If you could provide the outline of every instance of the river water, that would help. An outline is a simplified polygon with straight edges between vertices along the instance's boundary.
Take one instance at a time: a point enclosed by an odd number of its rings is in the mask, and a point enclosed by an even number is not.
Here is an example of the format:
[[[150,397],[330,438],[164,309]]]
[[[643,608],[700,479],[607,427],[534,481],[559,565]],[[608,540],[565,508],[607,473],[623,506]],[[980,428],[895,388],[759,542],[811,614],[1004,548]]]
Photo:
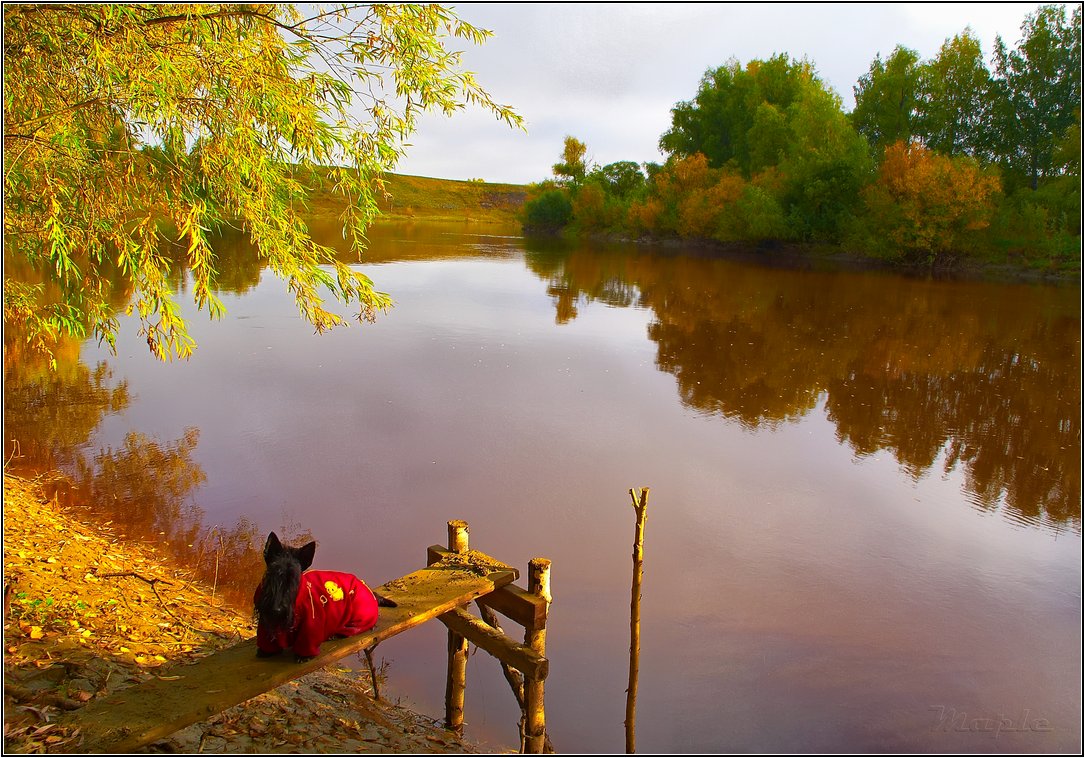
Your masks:
[[[1078,287],[923,280],[886,273],[715,259],[692,251],[531,241],[491,227],[385,224],[373,228],[365,270],[397,305],[375,322],[317,335],[301,320],[285,287],[234,240],[221,242],[226,317],[217,323],[185,306],[199,348],[188,362],[156,363],[126,318],[115,358],[92,342],[69,348],[52,375],[14,349],[5,350],[5,441],[17,462],[58,465],[115,508],[109,517],[132,532],[194,546],[185,560],[205,562],[217,550],[220,581],[248,594],[258,559],[243,544],[270,531],[318,539],[316,567],[355,571],[375,585],[422,567],[427,545],[445,542],[448,518],[470,522],[472,546],[522,568],[535,555],[553,560],[546,713],[558,751],[617,752],[623,747],[633,515],[628,488],[652,487],[646,536],[637,745],[641,752],[788,751],[1074,752],[1081,746],[1081,332]],[[444,710],[445,629],[435,623],[381,645],[390,690],[436,716]],[[517,711],[496,663],[482,652],[468,662],[467,736],[515,746]]]

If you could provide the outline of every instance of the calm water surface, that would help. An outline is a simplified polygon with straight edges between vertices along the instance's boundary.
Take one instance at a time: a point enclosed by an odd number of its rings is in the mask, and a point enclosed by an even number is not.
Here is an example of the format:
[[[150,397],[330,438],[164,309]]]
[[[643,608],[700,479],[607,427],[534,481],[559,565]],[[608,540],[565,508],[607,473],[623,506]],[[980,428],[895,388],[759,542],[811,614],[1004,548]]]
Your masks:
[[[423,566],[426,546],[444,541],[450,517],[470,521],[472,546],[523,568],[534,555],[554,561],[546,712],[551,736],[561,752],[622,750],[633,516],[627,489],[650,485],[637,746],[642,752],[811,751],[1033,752],[1081,750],[1080,324],[1078,287],[923,281],[886,274],[772,268],[669,251],[536,243],[484,227],[387,225],[374,228],[367,272],[397,303],[378,323],[313,335],[281,284],[235,243],[223,241],[227,317],[217,324],[190,312],[199,349],[189,362],[158,365],[126,321],[115,358],[89,342],[51,377],[6,351],[5,440],[19,439],[23,459],[59,465],[156,537],[236,551],[234,581],[250,586],[245,536],[275,530],[318,538],[317,566],[356,571],[377,584]],[[431,714],[443,713],[445,629],[433,623],[377,649],[390,664],[388,688]],[[515,745],[517,712],[496,663],[484,653],[469,659],[467,699],[468,737]]]

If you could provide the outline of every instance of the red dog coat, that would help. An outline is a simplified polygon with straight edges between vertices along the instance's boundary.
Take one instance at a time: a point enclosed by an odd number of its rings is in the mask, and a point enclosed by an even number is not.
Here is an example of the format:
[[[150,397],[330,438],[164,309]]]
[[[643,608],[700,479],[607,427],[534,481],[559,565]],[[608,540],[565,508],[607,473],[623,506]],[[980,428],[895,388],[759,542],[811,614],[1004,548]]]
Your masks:
[[[263,623],[258,624],[257,645],[261,652],[272,654],[291,647],[298,657],[315,657],[322,642],[334,636],[353,636],[372,629],[378,618],[378,603],[372,592],[362,580],[350,573],[309,570],[302,574],[294,609],[294,626],[287,632],[271,633]],[[263,588],[262,583],[256,590],[253,601],[258,603]]]

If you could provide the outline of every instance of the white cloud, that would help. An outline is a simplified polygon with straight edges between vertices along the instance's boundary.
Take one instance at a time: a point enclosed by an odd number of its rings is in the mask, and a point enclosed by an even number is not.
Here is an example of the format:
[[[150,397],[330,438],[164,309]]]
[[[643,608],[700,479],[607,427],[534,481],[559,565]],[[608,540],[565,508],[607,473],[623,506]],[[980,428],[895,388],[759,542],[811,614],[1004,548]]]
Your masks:
[[[534,4],[462,4],[455,9],[463,19],[494,32],[495,37],[480,47],[464,47],[464,65],[499,102],[512,104],[527,120],[529,135],[510,129],[482,112],[467,111],[449,121],[438,116],[422,120],[408,155],[398,168],[400,172],[458,179],[480,177],[493,181],[530,182],[548,177],[567,133],[580,138],[598,162],[659,160],[655,145],[670,123],[670,107],[693,96],[704,71],[736,57],[741,63],[779,53],[808,58],[851,109],[853,102],[852,87],[879,51],[885,57],[898,43],[913,48],[924,58],[935,55],[943,41],[970,25],[990,57],[996,33],[1011,45],[1017,41],[1022,20],[1040,3],[877,4],[779,3],[757,4]]]

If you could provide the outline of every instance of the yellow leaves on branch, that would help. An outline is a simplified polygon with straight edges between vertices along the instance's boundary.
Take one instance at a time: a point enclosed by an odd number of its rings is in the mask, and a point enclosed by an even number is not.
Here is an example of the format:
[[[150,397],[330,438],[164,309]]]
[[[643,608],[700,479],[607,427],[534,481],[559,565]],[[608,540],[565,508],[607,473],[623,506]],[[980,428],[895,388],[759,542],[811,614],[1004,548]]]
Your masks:
[[[344,236],[357,254],[364,248],[364,228],[377,212],[374,188],[402,155],[419,111],[455,112],[468,104],[478,105],[509,125],[522,128],[522,118],[508,106],[497,103],[461,65],[461,54],[448,49],[450,37],[480,43],[489,36],[439,5],[257,5],[56,4],[4,6],[4,233],[18,240],[12,250],[27,261],[25,281],[5,278],[5,322],[25,330],[27,344],[93,333],[112,345],[117,331],[118,293],[131,294],[149,350],[162,359],[187,356],[195,346],[175,302],[178,268],[191,272],[195,304],[220,316],[211,232],[227,222],[243,228],[269,267],[288,283],[301,311],[319,330],[344,321],[322,305],[326,296],[357,306],[359,318],[368,318],[392,302],[365,278],[336,261],[336,251],[314,244],[302,219],[312,177],[326,171],[343,206]]]

